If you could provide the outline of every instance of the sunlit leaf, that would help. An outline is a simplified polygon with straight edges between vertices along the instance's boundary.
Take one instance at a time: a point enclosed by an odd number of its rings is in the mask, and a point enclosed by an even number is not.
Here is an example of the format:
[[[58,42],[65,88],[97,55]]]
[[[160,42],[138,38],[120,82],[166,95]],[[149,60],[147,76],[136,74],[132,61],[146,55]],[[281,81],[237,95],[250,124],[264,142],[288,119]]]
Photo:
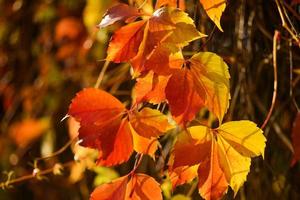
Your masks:
[[[193,126],[182,132],[178,138],[174,148],[174,159],[172,171],[176,172],[176,169],[180,171],[188,166],[192,166],[199,165],[198,171],[199,183],[199,192],[204,199],[219,199],[226,193],[228,185],[233,189],[235,194],[236,194],[245,181],[249,172],[251,161],[250,157],[254,156],[263,155],[266,140],[261,131],[253,122],[247,121],[235,121],[222,124],[219,128],[213,129],[203,126]],[[226,129],[227,134],[224,134],[224,129]],[[182,178],[184,184],[185,178]],[[236,138],[233,143],[233,138]],[[256,146],[251,145],[256,143]]]
[[[200,0],[200,2],[202,5],[204,9],[209,17],[216,25],[219,29],[219,30],[223,31],[223,30],[220,23],[221,18],[222,14],[226,7],[226,0]]]

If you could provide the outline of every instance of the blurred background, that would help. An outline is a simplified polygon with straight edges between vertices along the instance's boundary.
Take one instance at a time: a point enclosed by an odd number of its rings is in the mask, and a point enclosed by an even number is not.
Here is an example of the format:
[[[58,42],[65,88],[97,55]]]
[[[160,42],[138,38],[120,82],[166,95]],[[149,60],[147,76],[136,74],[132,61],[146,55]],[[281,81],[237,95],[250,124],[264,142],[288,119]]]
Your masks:
[[[79,147],[72,139],[77,135],[78,124],[71,119],[62,120],[66,114],[71,100],[78,91],[85,87],[93,87],[103,67],[107,47],[111,34],[123,24],[119,23],[99,31],[97,27],[106,9],[120,1],[114,0],[0,0],[0,174],[0,200],[30,199],[59,200],[73,200],[88,199],[94,187],[126,173],[133,167],[134,155],[129,162],[111,169],[95,166],[94,161],[97,156],[96,152]],[[193,18],[198,29],[210,37],[194,42],[183,51],[187,56],[198,51],[212,51],[223,57],[229,66],[231,77],[231,105],[224,121],[233,120],[249,119],[261,126],[271,105],[273,90],[273,67],[272,60],[273,36],[275,29],[281,33],[278,51],[278,94],[273,114],[264,132],[268,140],[264,160],[258,157],[252,161],[251,171],[248,176],[248,180],[235,198],[244,200],[271,199],[300,199],[300,157],[300,114],[298,114],[300,103],[300,57],[299,44],[283,26],[275,0],[229,0],[221,21],[224,32],[220,32],[206,14],[198,0],[185,0],[186,12]],[[134,84],[130,76],[130,66],[126,64],[111,64],[104,75],[101,87],[127,104],[131,103],[131,90]],[[165,199],[201,199],[198,194],[195,182],[178,187],[171,195],[171,186],[156,170],[155,163],[149,158],[145,158],[140,170],[154,176],[161,183]],[[299,40],[300,22],[300,0],[284,0],[279,2],[292,31]],[[151,13],[155,0],[148,0],[142,8]],[[144,0],[121,1],[138,7],[143,4]],[[4,184],[19,177],[26,177],[11,185]],[[233,194],[230,190],[224,199],[233,199]],[[162,148],[169,150],[165,145],[170,144],[162,140]],[[50,155],[48,159],[39,159]]]

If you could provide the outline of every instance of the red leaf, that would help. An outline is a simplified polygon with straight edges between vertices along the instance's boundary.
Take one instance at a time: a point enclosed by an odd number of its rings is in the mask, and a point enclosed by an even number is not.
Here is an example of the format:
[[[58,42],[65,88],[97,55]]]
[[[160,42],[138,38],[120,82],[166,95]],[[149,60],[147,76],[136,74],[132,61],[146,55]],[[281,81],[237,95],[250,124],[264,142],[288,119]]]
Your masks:
[[[204,102],[197,92],[191,75],[188,69],[179,70],[175,71],[169,80],[166,89],[166,97],[169,103],[170,109],[173,116],[176,122],[180,124],[186,124],[186,122],[191,121],[195,116],[195,115],[200,109],[203,105]]]
[[[298,161],[300,160],[300,113],[297,113],[297,115],[294,121],[292,132],[292,142],[294,150],[294,154],[293,159],[291,165],[293,165]]]
[[[132,137],[127,120],[125,119],[121,120],[122,114],[125,110],[124,105],[114,97],[103,91],[98,89],[88,88],[78,93],[76,97],[72,100],[72,104],[70,106],[68,114],[74,117],[79,123],[80,121],[79,137],[82,140],[81,145],[88,147],[99,149],[99,157],[98,164],[109,166],[121,163],[128,160],[133,150],[133,146]]]

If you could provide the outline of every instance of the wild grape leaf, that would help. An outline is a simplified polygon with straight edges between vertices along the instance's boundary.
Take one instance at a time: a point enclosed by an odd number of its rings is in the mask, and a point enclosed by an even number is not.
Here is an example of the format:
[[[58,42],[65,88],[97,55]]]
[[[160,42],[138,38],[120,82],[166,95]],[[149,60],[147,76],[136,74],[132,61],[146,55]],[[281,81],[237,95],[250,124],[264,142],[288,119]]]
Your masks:
[[[181,9],[181,10],[185,10],[185,1],[183,0],[157,0],[155,7],[156,9],[167,5],[173,7],[177,7]]]
[[[103,28],[113,24],[118,21],[124,21],[128,23],[133,21],[138,17],[142,15],[138,10],[137,8],[128,6],[127,4],[120,3],[108,9],[106,13],[104,15],[99,25],[99,28]]]
[[[80,144],[86,147],[94,148],[99,150],[99,155],[98,164],[108,166],[119,164],[128,160],[133,151],[134,149],[135,151],[153,156],[157,146],[157,137],[171,128],[166,117],[158,111],[146,108],[142,109],[140,112],[132,111],[129,113],[121,102],[111,95],[99,89],[89,88],[78,93],[71,103],[68,114],[75,118],[80,124],[79,134]],[[141,128],[142,126],[145,130]]]
[[[248,157],[263,155],[266,140],[261,131],[253,122],[247,121],[235,121],[222,124],[221,126],[216,129],[211,129],[204,126],[194,126],[189,128],[180,134],[174,148],[174,160],[173,169],[175,170],[180,167],[192,166],[199,164],[198,172],[199,180],[199,191],[202,197],[206,199],[220,199],[227,190],[228,184],[234,190],[235,194],[245,181],[250,168],[251,159]]]
[[[90,200],[142,200],[140,199],[146,200],[150,200],[155,199],[160,200],[162,199],[161,190],[158,183],[151,177],[145,174],[134,174],[130,177],[129,175],[121,177],[109,183],[101,185],[96,188],[91,195]]]
[[[216,25],[219,29],[219,30],[223,31],[223,30],[220,23],[221,18],[222,14],[224,11],[226,7],[226,0],[200,0],[200,2],[202,5],[204,9],[209,17]]]

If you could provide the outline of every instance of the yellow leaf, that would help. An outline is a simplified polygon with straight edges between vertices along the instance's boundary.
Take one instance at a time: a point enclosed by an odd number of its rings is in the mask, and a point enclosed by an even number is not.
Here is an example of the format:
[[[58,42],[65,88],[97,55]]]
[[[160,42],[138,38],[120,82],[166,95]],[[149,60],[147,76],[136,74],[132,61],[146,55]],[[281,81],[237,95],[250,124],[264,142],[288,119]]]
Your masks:
[[[228,71],[228,65],[224,62],[222,58],[215,54],[210,52],[203,52],[195,54],[190,60],[191,64],[191,71],[194,77],[195,82],[195,86],[200,96],[204,99],[204,103],[211,112],[215,114],[218,118],[221,125],[224,115],[229,107],[230,93],[230,88],[229,83],[230,75]]]
[[[200,0],[200,2],[202,5],[204,9],[209,17],[216,25],[221,31],[223,31],[222,26],[221,28],[220,22],[222,14],[226,7],[226,0]]]
[[[245,120],[241,120],[243,121],[234,121],[225,123],[220,126],[217,130],[220,135],[236,150],[243,155],[248,157],[252,157],[262,155],[264,158],[264,152],[266,139],[262,133],[264,132],[261,129],[257,127],[255,123]]]
[[[251,159],[248,157],[243,156],[232,147],[227,141],[221,137],[223,136],[219,136],[217,142],[220,148],[218,148],[219,152],[220,161],[220,165],[222,166],[230,186],[233,190],[235,195],[236,195],[240,187],[243,185],[247,178],[247,176],[249,172],[251,163]]]

